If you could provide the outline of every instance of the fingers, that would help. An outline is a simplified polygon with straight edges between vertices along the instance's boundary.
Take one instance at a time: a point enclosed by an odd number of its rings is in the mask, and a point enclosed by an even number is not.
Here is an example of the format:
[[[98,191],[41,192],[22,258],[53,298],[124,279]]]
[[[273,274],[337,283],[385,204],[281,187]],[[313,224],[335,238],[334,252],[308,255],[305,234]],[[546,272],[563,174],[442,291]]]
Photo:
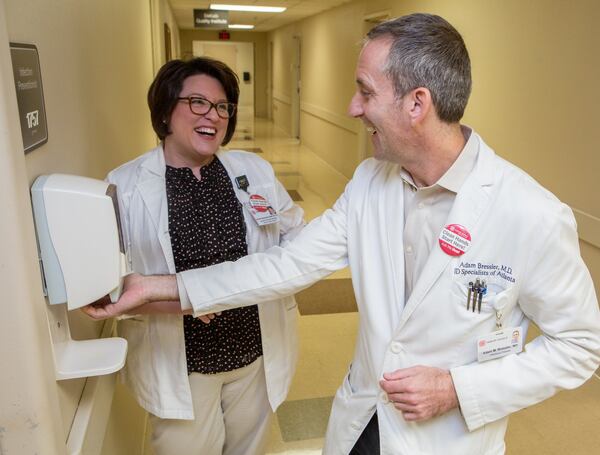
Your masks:
[[[399,379],[389,379],[391,380],[384,379],[379,382],[380,386],[383,390],[389,394],[393,394],[395,393],[399,394],[408,393],[414,393],[416,390],[412,380],[408,378],[403,378]]]
[[[81,308],[81,311],[91,318],[95,320],[101,320],[106,319],[111,317],[103,306],[95,306],[95,304],[91,304]]]
[[[398,380],[414,376],[422,372],[423,367],[419,366],[414,366],[412,367],[396,370],[392,372],[384,373],[383,377],[387,380]]]
[[[386,392],[391,403],[397,409],[402,412],[404,418],[408,421],[423,421],[440,415],[458,406],[458,401],[449,371],[434,367],[417,366],[403,369],[384,374],[384,378],[380,382],[380,388]]]
[[[402,412],[402,414],[403,418],[407,421],[414,422],[427,420],[427,418],[422,416],[419,414],[411,412]]]
[[[418,401],[413,394],[401,393],[392,393],[388,395],[388,399],[395,404],[403,405],[403,410],[408,410],[408,407],[414,407],[418,405]]]
[[[209,324],[216,316],[220,316],[221,314],[221,312],[216,312],[218,313],[211,313],[200,316],[198,316],[198,320],[199,319],[206,324]]]

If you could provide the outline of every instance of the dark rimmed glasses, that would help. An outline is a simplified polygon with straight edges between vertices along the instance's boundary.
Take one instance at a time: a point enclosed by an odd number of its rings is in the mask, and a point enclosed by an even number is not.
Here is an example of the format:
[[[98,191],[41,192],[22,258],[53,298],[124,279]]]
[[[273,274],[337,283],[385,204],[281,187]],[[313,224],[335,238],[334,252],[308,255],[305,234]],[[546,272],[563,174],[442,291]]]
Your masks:
[[[205,115],[209,113],[212,108],[214,108],[220,118],[225,119],[231,118],[236,113],[237,104],[233,103],[225,102],[213,103],[205,98],[194,96],[177,98],[181,101],[186,100],[192,113],[196,115]]]

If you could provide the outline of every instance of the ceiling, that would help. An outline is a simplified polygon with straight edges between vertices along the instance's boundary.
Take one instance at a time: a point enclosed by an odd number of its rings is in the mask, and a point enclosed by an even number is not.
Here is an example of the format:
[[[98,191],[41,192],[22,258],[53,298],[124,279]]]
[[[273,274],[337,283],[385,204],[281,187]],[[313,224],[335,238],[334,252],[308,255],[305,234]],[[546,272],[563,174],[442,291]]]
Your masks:
[[[282,13],[229,12],[229,24],[251,24],[256,27],[252,31],[265,32],[316,14],[353,0],[237,0],[217,0],[213,2],[200,0],[168,0],[178,25],[180,29],[194,29],[193,9],[209,9],[210,3],[223,4],[246,5],[275,6],[281,6],[288,9]]]

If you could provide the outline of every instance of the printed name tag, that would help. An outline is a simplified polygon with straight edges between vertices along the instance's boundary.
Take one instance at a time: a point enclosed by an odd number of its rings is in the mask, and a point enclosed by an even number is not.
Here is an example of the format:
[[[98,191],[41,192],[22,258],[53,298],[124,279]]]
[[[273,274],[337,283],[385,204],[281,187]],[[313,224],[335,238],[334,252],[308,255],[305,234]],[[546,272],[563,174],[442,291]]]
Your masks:
[[[478,338],[477,346],[478,354],[478,361],[481,362],[498,358],[511,354],[521,353],[523,344],[521,327],[514,328],[507,328],[499,330],[485,336]]]
[[[259,226],[268,225],[279,222],[279,216],[270,204],[264,197],[257,194],[251,194],[248,203],[248,208],[252,216]]]

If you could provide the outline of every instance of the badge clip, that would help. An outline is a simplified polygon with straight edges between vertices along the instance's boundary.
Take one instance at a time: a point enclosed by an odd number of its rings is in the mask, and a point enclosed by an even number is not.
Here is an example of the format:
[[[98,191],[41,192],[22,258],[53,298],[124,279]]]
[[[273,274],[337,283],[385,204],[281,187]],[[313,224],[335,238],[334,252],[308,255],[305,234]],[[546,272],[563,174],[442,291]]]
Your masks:
[[[248,179],[246,175],[242,175],[235,178],[236,184],[238,188],[245,192],[248,192],[249,183]]]

